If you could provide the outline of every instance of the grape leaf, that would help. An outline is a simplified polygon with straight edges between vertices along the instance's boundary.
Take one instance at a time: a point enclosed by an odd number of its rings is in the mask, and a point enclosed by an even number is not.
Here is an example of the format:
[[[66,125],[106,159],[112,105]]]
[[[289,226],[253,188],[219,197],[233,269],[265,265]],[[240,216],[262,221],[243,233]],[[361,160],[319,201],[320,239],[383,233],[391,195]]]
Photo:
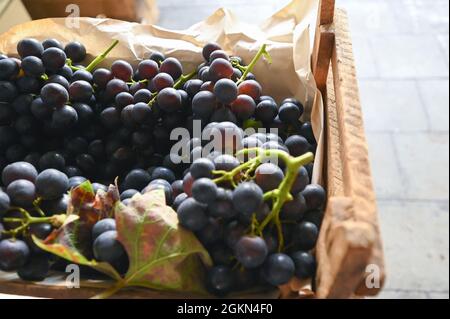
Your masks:
[[[124,246],[130,259],[130,266],[123,282],[123,286],[136,286],[162,290],[189,292],[202,294],[206,294],[204,283],[205,266],[211,266],[212,262],[208,253],[193,233],[179,226],[177,216],[171,207],[166,206],[164,190],[155,190],[142,195],[137,193],[132,199],[128,207],[119,202],[116,206],[115,215],[117,225],[118,239]]]
[[[71,190],[66,220],[62,226],[51,233],[49,237],[44,240],[39,240],[33,236],[33,241],[43,250],[56,255],[69,261],[77,264],[91,267],[117,280],[121,280],[120,275],[116,272],[112,266],[106,263],[100,263],[93,260],[92,245],[92,228],[98,220],[107,217],[112,217],[114,207],[119,200],[118,190],[116,186],[110,186],[107,192],[100,190],[95,195],[92,186],[90,182],[86,182]]]

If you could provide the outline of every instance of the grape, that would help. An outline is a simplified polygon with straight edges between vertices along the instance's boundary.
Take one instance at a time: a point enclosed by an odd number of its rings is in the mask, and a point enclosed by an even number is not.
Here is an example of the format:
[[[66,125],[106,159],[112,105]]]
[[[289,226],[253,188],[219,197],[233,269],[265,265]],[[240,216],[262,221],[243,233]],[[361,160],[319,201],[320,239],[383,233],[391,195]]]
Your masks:
[[[0,269],[4,271],[13,271],[17,270],[26,264],[30,254],[29,248],[25,242],[21,240],[15,239],[7,239],[0,241]]]
[[[221,50],[214,50],[210,55],[209,61],[212,62],[216,60],[217,59],[221,58],[225,60],[229,61],[230,59],[228,55],[225,51]]]
[[[129,92],[129,89],[127,84],[123,81],[119,79],[113,79],[107,83],[105,93],[108,99],[113,100],[117,94],[121,93],[122,92]]]
[[[287,98],[280,104],[283,105],[289,103],[295,104],[300,110],[302,114],[304,111],[304,107],[301,102],[294,98]]]
[[[109,231],[114,231],[117,229],[116,226],[116,222],[114,219],[110,218],[106,218],[99,221],[93,226],[92,231],[92,240],[94,241],[101,235]]]
[[[15,112],[19,114],[20,115],[27,115],[29,114],[31,110],[30,106],[33,101],[33,96],[30,94],[22,94],[15,98],[11,105]]]
[[[44,50],[43,46],[40,42],[35,39],[28,38],[26,39],[20,40],[17,45],[17,51],[21,58],[26,58],[24,57],[32,56],[41,57]]]
[[[324,211],[322,210],[310,210],[306,212],[302,221],[309,222],[313,223],[319,230],[321,227],[324,216]]]
[[[223,218],[230,219],[235,217],[239,214],[234,208],[232,200],[232,191],[223,189],[224,188],[218,188],[217,192],[217,196],[215,200],[208,205],[208,212],[210,216]]]
[[[130,199],[140,191],[133,189],[129,189],[122,192],[122,194],[120,196],[120,200],[123,201],[126,199]]]
[[[206,226],[198,232],[196,234],[197,237],[204,246],[209,247],[210,247],[218,242],[222,239],[223,235],[223,227],[222,222],[218,219],[213,218],[209,218],[209,222],[208,222],[207,226]]]
[[[185,193],[189,196],[192,196],[192,187],[194,180],[194,179],[191,174],[192,173],[189,173],[185,175],[183,181],[183,189]]]
[[[251,136],[247,137],[242,140],[242,144],[243,148],[258,148],[262,146],[263,145],[263,141],[262,143],[261,140],[254,136]]]
[[[288,103],[281,105],[281,106],[279,110],[279,116],[282,122],[286,124],[294,124],[298,123],[299,119],[302,114],[298,106],[292,103]]]
[[[87,174],[92,174],[95,172],[96,168],[96,164],[95,160],[91,155],[87,154],[81,154],[76,157],[76,163],[79,168],[84,172],[89,173]]]
[[[302,220],[303,217],[307,209],[306,204],[306,202],[302,194],[298,194],[294,196],[293,200],[286,202],[283,206],[280,216],[281,219],[285,221],[294,221],[298,222],[298,221]]]
[[[98,183],[93,183],[92,185],[94,193],[96,194],[100,191],[106,192],[108,191],[108,187],[105,185]]]
[[[175,175],[170,169],[163,167],[158,167],[154,169],[151,175],[151,179],[152,181],[154,180],[161,179],[165,180],[170,183],[173,183],[176,179]]]
[[[71,68],[67,65],[61,68],[61,69],[57,71],[57,74],[62,76],[68,80],[68,81],[71,80],[72,76],[73,76],[73,72]]]
[[[295,271],[295,265],[292,259],[288,256],[284,254],[280,253],[276,253],[269,256],[263,268],[263,272],[266,280],[270,285],[277,286],[287,284],[294,275]]]
[[[233,290],[234,286],[234,277],[233,273],[230,268],[223,266],[216,266],[209,270],[207,276],[207,286],[209,291],[214,294],[218,296],[225,296]]]
[[[170,57],[169,57],[162,62],[160,66],[160,72],[169,74],[173,79],[173,80],[177,80],[183,73],[183,68],[181,64],[176,58]]]
[[[56,39],[47,39],[42,42],[42,44],[44,49],[52,48],[56,48],[63,49],[63,47],[61,43]]]
[[[315,275],[316,267],[316,260],[313,255],[307,252],[303,251],[299,251],[292,254],[291,257],[295,265],[295,276],[300,279],[306,279],[311,278]]]
[[[237,119],[233,112],[227,107],[221,106],[219,108],[215,110],[210,119],[210,121],[215,122],[230,122],[235,124],[237,123]]]
[[[16,87],[10,82],[6,81],[0,81],[0,103],[2,102],[9,103],[13,101],[17,96],[18,95],[18,91]]]
[[[78,115],[76,111],[73,107],[66,105],[56,109],[53,113],[52,118],[52,125],[54,128],[61,129],[67,129],[71,128],[77,124],[78,119]]]
[[[310,122],[305,122],[301,127],[301,135],[305,137],[309,142],[311,144],[315,144],[316,142],[313,131],[312,126]]]
[[[141,79],[151,79],[155,77],[159,72],[159,67],[158,63],[152,60],[144,60],[139,63],[138,68],[138,73]]]
[[[193,162],[190,168],[190,171],[194,179],[205,178],[212,178],[213,176],[213,171],[215,170],[215,166],[213,162],[210,160],[206,158],[199,158]]]
[[[194,199],[201,203],[206,204],[213,203],[217,196],[217,187],[215,183],[210,179],[206,178],[201,178],[195,181],[194,182],[192,188],[192,195]]]
[[[100,119],[103,125],[110,130],[121,127],[121,113],[115,108],[113,107],[109,107],[105,109],[100,113]]]
[[[320,185],[316,184],[312,184],[307,186],[306,187],[302,192],[302,194],[305,198],[307,206],[309,210],[318,209],[320,209],[324,207],[326,200],[326,193],[324,189]]]
[[[45,50],[42,55],[42,59],[43,65],[44,65],[46,70],[53,72],[57,71],[65,65],[67,57],[64,51],[58,48],[53,47]]]
[[[262,100],[256,107],[255,114],[255,118],[260,121],[264,124],[267,125],[273,122],[273,121],[276,117],[278,114],[278,109],[277,105],[275,101],[269,100]]]
[[[152,52],[149,58],[149,59],[154,61],[158,63],[160,63],[165,60],[165,55],[163,53],[155,51],[156,52]]]
[[[55,169],[46,169],[38,175],[35,182],[37,194],[44,199],[48,200],[60,198],[68,189],[69,187],[69,180],[67,176],[63,173]]]
[[[134,169],[127,174],[123,182],[122,187],[124,189],[132,189],[141,190],[145,188],[151,181],[151,177],[149,173],[146,171],[142,169]]]
[[[18,270],[18,275],[22,280],[29,281],[37,282],[42,281],[46,278],[50,270],[50,262],[48,256],[37,255],[31,257],[29,261]]]
[[[56,74],[53,75],[52,74],[46,82],[47,83],[54,83],[59,84],[65,88],[67,90],[68,90],[70,85],[67,79],[64,77],[60,75]]]
[[[93,89],[90,83],[85,81],[79,80],[81,81],[76,81],[71,83],[68,91],[69,91],[70,100],[73,102],[89,102],[93,94]]]
[[[243,267],[250,269],[256,268],[262,265],[266,259],[268,254],[268,249],[266,244],[264,240],[260,237],[256,237],[244,236],[237,242],[235,248],[235,252],[237,260],[241,263]]]
[[[111,69],[113,76],[126,82],[131,80],[133,73],[133,69],[131,65],[127,62],[123,60],[117,60],[112,64]]]
[[[134,103],[135,100],[133,96],[128,92],[122,92],[118,94],[117,94],[115,98],[115,108],[119,111],[120,111],[125,107],[129,105]]]
[[[111,71],[107,69],[101,68],[97,69],[93,72],[93,83],[96,84],[99,89],[105,89],[107,85],[114,77]]]
[[[208,220],[205,207],[192,198],[189,198],[182,202],[177,211],[179,221],[182,226],[189,230],[194,231],[199,231],[208,224]]]
[[[121,266],[128,263],[128,257],[126,252],[124,248],[121,243],[117,239],[117,231],[108,231],[103,233],[96,238],[94,242],[93,247],[94,256],[96,260],[109,263],[117,268],[122,268]]]
[[[205,61],[210,61],[210,57],[212,52],[219,50],[221,50],[221,48],[218,44],[214,43],[207,43],[203,48],[202,52],[203,58],[204,56]]]
[[[157,96],[157,100],[158,104],[161,109],[162,110],[169,113],[181,110],[182,105],[182,101],[181,96],[178,91],[172,88],[164,88],[159,92]]]
[[[300,250],[307,251],[312,250],[315,246],[319,235],[319,231],[316,225],[312,223],[308,222],[303,222],[294,226],[294,229],[292,241],[292,245],[296,250]]]
[[[131,101],[126,101],[129,102],[125,105],[124,106],[134,103],[138,103],[140,102],[148,104],[151,100],[152,98],[152,94],[149,90],[145,89],[139,89],[134,95]],[[116,96],[116,100],[117,102],[117,98]]]
[[[310,182],[310,181],[307,170],[306,171],[305,167],[301,167],[298,172],[297,175],[296,179],[291,189],[291,194],[295,195],[296,194],[303,191]]]
[[[210,117],[213,113],[216,108],[217,104],[216,102],[216,98],[214,94],[208,91],[199,91],[201,92],[197,93],[193,99],[192,103],[192,107],[193,113],[203,119],[206,119]]]
[[[285,144],[288,148],[289,152],[292,156],[297,157],[303,155],[309,151],[310,147],[310,145],[306,138],[302,136],[298,135],[292,135],[286,139]]]
[[[203,83],[200,89],[200,91],[208,91],[212,93],[214,93],[214,83],[210,81],[208,81]]]
[[[6,193],[1,190],[0,191],[0,216],[3,216],[10,207],[10,199],[7,193]]]
[[[19,73],[20,69],[18,64],[12,59],[7,58],[5,59],[0,60],[0,80],[6,80],[8,81],[13,79],[17,77]]]
[[[232,103],[231,108],[233,112],[237,117],[238,119],[242,121],[246,120],[250,118],[254,115],[256,107],[254,100],[250,96],[242,94],[238,96],[236,100]]]
[[[39,161],[39,167],[41,171],[47,169],[51,168],[56,169],[61,171],[64,169],[65,165],[65,161],[64,156],[57,152],[55,152],[51,151],[44,154]]]
[[[267,192],[275,189],[279,187],[284,178],[284,174],[282,170],[277,166],[271,163],[264,163],[257,168],[255,172],[255,183],[264,191],[262,192]]]
[[[249,96],[255,100],[258,100],[261,96],[262,92],[262,88],[260,84],[254,80],[246,80],[239,85],[238,88],[239,95],[244,94]]]
[[[219,101],[224,104],[229,104],[236,100],[236,99],[238,95],[238,89],[236,83],[229,79],[222,79],[218,81],[217,81],[214,87],[214,93]]]
[[[44,103],[52,107],[62,107],[68,102],[69,98],[69,94],[67,90],[61,85],[56,83],[49,83],[44,86],[41,91],[41,98]]]
[[[186,82],[183,88],[184,91],[186,91],[189,97],[192,98],[200,91],[204,83],[202,80],[197,79],[193,79]]]
[[[93,80],[93,76],[90,72],[86,70],[81,69],[74,72],[71,78],[71,82],[78,81],[85,81],[91,83]]]
[[[36,168],[32,165],[26,162],[17,162],[9,165],[4,168],[2,174],[2,179],[3,185],[8,186],[12,182],[16,180],[22,179],[27,180],[34,183],[38,174]]]
[[[19,179],[14,181],[8,185],[7,189],[7,193],[10,199],[12,204],[22,207],[32,207],[33,202],[36,198],[36,189],[35,185],[31,182],[23,179]]]
[[[80,185],[86,181],[88,180],[84,177],[80,176],[74,176],[69,178],[69,189],[75,188],[76,187]]]
[[[150,120],[151,120],[152,116],[152,112],[151,108],[148,104],[144,103],[138,103],[136,104],[130,108],[131,112],[131,117],[132,121],[129,121],[129,127],[133,126],[133,122],[135,123],[144,124]],[[127,107],[122,111],[122,115],[124,114],[124,110],[125,110],[129,107]],[[121,120],[124,120],[123,116]]]
[[[38,94],[40,90],[40,83],[38,79],[26,76],[24,76],[19,78],[16,82],[17,87],[16,91],[18,89],[20,93],[31,94]]]
[[[29,228],[29,232],[30,234],[35,236],[39,239],[44,240],[51,234],[53,230],[53,226],[51,224],[45,223],[38,223],[36,224],[31,224]]]
[[[183,185],[183,180],[175,180],[171,185],[173,192],[173,196],[176,197],[180,194],[184,192]]]
[[[235,209],[240,212],[244,214],[251,214],[259,208],[263,201],[263,192],[259,186],[253,183],[249,182],[244,182],[239,185],[233,192],[232,198]]]
[[[240,165],[240,162],[234,157],[230,155],[224,154],[225,155],[220,155],[216,157],[213,161],[217,171],[225,171],[229,172]]]
[[[66,45],[64,50],[67,56],[72,62],[77,63],[81,62],[82,61],[86,58],[86,49],[83,44],[82,44],[78,42],[71,42]]]
[[[173,79],[169,74],[165,73],[160,73],[154,77],[151,81],[149,87],[150,91],[154,92],[158,92],[164,89],[165,88],[173,87],[174,83]]]
[[[218,80],[226,78],[231,79],[231,78],[233,74],[233,68],[230,62],[229,61],[222,58],[217,58],[211,63],[208,74],[210,78],[213,82],[217,82]]]
[[[233,262],[234,258],[232,251],[227,247],[221,243],[219,242],[211,247],[209,250],[210,255],[215,265],[227,266],[231,266],[232,262]]]

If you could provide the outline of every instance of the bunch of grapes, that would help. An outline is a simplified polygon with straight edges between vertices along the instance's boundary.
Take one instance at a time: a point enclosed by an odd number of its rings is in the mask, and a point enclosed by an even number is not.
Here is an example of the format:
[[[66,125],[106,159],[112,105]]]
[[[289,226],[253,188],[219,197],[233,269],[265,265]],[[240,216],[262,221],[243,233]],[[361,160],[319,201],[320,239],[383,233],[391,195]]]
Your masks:
[[[204,61],[193,73],[185,74],[180,60],[154,51],[134,68],[124,60],[114,61],[109,69],[97,67],[116,45],[117,41],[85,67],[86,49],[81,43],[71,42],[64,46],[55,39],[44,40],[24,39],[17,44],[18,57],[0,56],[0,170],[2,174],[0,194],[0,270],[17,271],[24,280],[43,280],[57,259],[39,250],[33,243],[31,235],[44,240],[59,223],[58,216],[67,212],[68,191],[90,179],[95,192],[104,190],[117,179],[122,203],[128,206],[135,194],[158,189],[164,189],[167,204],[176,210],[182,226],[194,232],[213,257],[214,266],[208,273],[208,288],[220,295],[259,284],[282,285],[295,276],[303,279],[315,276],[315,260],[311,251],[315,245],[323,214],[325,191],[318,185],[310,185],[313,163],[306,161],[317,146],[310,122],[300,122],[305,107],[297,100],[290,97],[279,104],[271,97],[263,94],[263,89],[251,71],[258,60],[267,53],[264,45],[248,66],[238,57],[230,56],[214,43],[207,44],[203,50]],[[96,260],[108,262],[122,274],[128,269],[128,258],[123,247],[117,240],[115,219],[103,219],[94,226],[91,245]],[[179,127],[187,128],[192,137],[187,143],[187,155],[170,151],[177,141],[169,139],[172,130]],[[203,138],[194,136],[195,124],[200,123]],[[250,134],[245,133],[244,128],[264,129]]]

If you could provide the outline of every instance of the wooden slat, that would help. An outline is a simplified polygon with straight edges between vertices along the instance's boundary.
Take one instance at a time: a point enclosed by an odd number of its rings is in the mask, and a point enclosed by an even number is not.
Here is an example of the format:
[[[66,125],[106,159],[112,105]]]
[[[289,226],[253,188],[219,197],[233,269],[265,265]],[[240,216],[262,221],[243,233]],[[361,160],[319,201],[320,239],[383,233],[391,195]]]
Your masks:
[[[318,279],[319,283],[318,296],[346,298],[354,294],[363,295],[376,295],[380,290],[375,288],[369,289],[365,286],[366,266],[370,264],[376,264],[380,271],[380,282],[382,287],[384,280],[384,261],[378,221],[375,195],[372,180],[366,140],[350,37],[347,27],[347,19],[344,11],[337,9],[334,19],[336,42],[331,61],[331,69],[328,76],[328,83],[326,111],[327,125],[327,159],[328,193],[330,197],[325,220],[318,244],[318,256],[319,262]]]
[[[335,0],[321,0],[320,3],[320,8],[321,12],[320,17],[320,25],[323,25],[330,24],[333,22],[335,6]]]
[[[316,35],[315,46],[313,51],[312,62],[312,68],[316,83],[317,87],[322,92],[322,96],[326,94],[326,85],[328,74],[331,56],[333,51],[335,40],[335,34],[331,26],[319,26]]]

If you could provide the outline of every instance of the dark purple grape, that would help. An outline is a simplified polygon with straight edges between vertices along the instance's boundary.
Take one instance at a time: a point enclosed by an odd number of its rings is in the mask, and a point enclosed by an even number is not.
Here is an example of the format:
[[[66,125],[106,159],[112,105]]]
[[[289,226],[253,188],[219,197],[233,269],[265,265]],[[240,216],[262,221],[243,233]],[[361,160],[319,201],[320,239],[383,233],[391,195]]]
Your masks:
[[[174,112],[181,110],[182,104],[182,102],[181,97],[178,91],[172,88],[165,88],[159,92],[157,96],[157,100],[158,104],[161,109],[162,110],[169,113]]]
[[[154,61],[158,63],[159,64],[166,59],[164,54],[160,52],[155,51],[150,54],[149,59]]]
[[[12,59],[8,58],[0,60],[0,80],[4,80],[9,81],[15,79],[19,74],[20,68],[16,61]]]
[[[266,259],[268,254],[268,249],[266,243],[263,238],[259,237],[244,236],[236,243],[235,250],[236,258],[245,268],[249,269],[253,269],[258,267],[262,265]]]
[[[231,109],[238,119],[242,121],[246,120],[250,118],[254,115],[256,107],[256,105],[252,97],[242,94],[237,97],[237,98],[231,105]]]
[[[69,94],[68,92],[62,85],[54,83],[49,83],[51,84],[47,84],[42,88],[41,93],[41,97],[43,102],[48,105],[52,107],[62,108],[68,101],[69,99]]]
[[[308,172],[305,167],[301,167],[298,172],[297,175],[296,179],[291,189],[291,194],[295,195],[296,194],[303,191],[307,186],[310,182],[310,179],[308,175]]]
[[[52,47],[45,50],[42,55],[42,59],[43,65],[44,65],[46,70],[53,72],[55,72],[62,68],[65,65],[67,57],[64,51],[58,48]]]
[[[151,80],[149,88],[151,92],[158,92],[164,89],[165,88],[173,87],[174,83],[173,79],[169,74],[165,73],[160,73],[157,75]],[[150,89],[150,85],[152,88],[154,89]]]
[[[219,101],[224,104],[230,104],[234,101],[235,101],[238,96],[238,89],[236,83],[229,79],[222,79],[218,81],[217,81],[214,87],[214,93]]]
[[[208,72],[209,76],[210,79],[214,82],[216,82],[221,79],[228,78],[226,79],[231,79],[231,78],[233,74],[233,68],[230,62],[229,61],[222,58],[216,58],[211,64]]]
[[[292,103],[288,103],[281,105],[281,106],[279,110],[279,116],[282,122],[286,124],[294,124],[298,123],[299,119],[302,114],[302,113],[298,106]]]
[[[239,185],[233,192],[232,198],[235,209],[240,212],[244,214],[251,214],[259,208],[263,201],[263,193],[260,187],[254,183],[248,182],[244,182]]]
[[[17,45],[17,51],[20,56],[22,59],[31,56],[41,57],[44,50],[44,48],[42,44],[38,41],[36,39],[26,38],[27,39],[20,40]]]
[[[212,62],[220,58],[228,61],[230,60],[229,56],[225,51],[221,50],[214,50],[210,55],[209,61]]]
[[[285,203],[280,214],[280,218],[284,221],[293,221],[298,222],[302,220],[307,209],[306,203],[305,199],[302,194],[298,194],[294,196],[293,200],[289,201]]]
[[[77,81],[85,81],[91,83],[92,83],[93,79],[93,75],[89,71],[81,69],[74,72],[73,75],[71,79],[72,82]]]
[[[52,119],[52,125],[54,128],[61,129],[68,129],[74,127],[77,123],[78,119],[78,115],[76,111],[73,107],[66,105],[65,106],[58,108],[53,112]]]
[[[93,72],[93,83],[100,89],[105,89],[107,85],[114,77],[111,71],[107,69],[101,68],[97,69]]]
[[[306,187],[302,192],[302,194],[305,198],[307,206],[309,210],[318,209],[320,209],[324,207],[326,202],[326,193],[323,187],[317,184],[313,184],[306,186]]]
[[[274,286],[279,286],[287,283],[294,277],[295,271],[295,265],[292,259],[287,255],[281,253],[277,253],[269,256],[263,268],[263,273],[266,281],[270,284]]]
[[[119,79],[113,79],[107,83],[106,88],[105,94],[109,100],[114,100],[117,94],[121,93],[122,92],[129,92],[129,89],[127,84],[123,81]]]
[[[192,198],[188,198],[180,205],[177,211],[180,224],[187,229],[193,231],[199,231],[208,224],[208,220],[206,214],[206,210],[204,206],[196,201],[196,200]]]
[[[111,69],[113,76],[126,82],[130,81],[132,78],[133,73],[133,69],[131,65],[127,62],[123,60],[117,60],[112,64]]]
[[[173,79],[174,80],[176,80],[180,78],[183,73],[183,68],[181,64],[178,59],[171,57],[169,57],[162,62],[160,66],[160,72],[169,74]]]
[[[36,188],[33,182],[27,181],[29,180],[20,179],[12,182],[8,185],[6,191],[11,201],[11,203],[20,207],[32,207],[33,202],[36,198]]]
[[[256,107],[255,114],[255,118],[263,123],[263,124],[268,125],[273,122],[273,121],[276,117],[278,114],[278,108],[276,102],[271,100],[262,100]]]
[[[255,172],[255,183],[264,191],[262,192],[267,192],[278,188],[284,178],[284,174],[282,170],[278,166],[271,163],[264,163],[257,168]]]
[[[13,101],[17,96],[19,92],[13,83],[12,83],[8,81],[0,81],[0,102],[9,103]]]
[[[152,94],[149,90],[145,89],[140,89],[135,93],[133,98],[131,102],[127,104],[138,103],[144,103],[148,104],[151,100],[152,98]]]
[[[111,129],[119,128],[121,124],[121,115],[119,111],[115,108],[114,107],[110,107],[105,109],[101,112],[100,117],[102,123],[106,128]]]
[[[42,44],[44,49],[54,48],[58,48],[62,50],[63,48],[63,44],[62,46],[61,42],[56,39],[47,39],[42,42]]]
[[[317,265],[316,260],[313,255],[307,252],[303,251],[299,251],[292,254],[291,257],[295,265],[295,276],[300,279],[306,279],[311,278],[315,275]]]
[[[16,81],[17,87],[20,93],[31,94],[38,94],[40,91],[41,86],[40,83],[39,79],[37,79],[32,77],[24,76],[22,77],[21,77]]]
[[[221,48],[218,44],[214,43],[207,43],[203,48],[202,52],[203,58],[204,56],[205,61],[210,61],[210,59],[211,53],[217,50],[221,50]]]
[[[64,50],[67,56],[72,62],[77,63],[82,62],[86,57],[86,49],[83,44],[82,44],[78,42],[71,42],[66,45],[66,46]]]
[[[71,83],[69,88],[69,92],[70,100],[73,102],[89,102],[93,94],[93,89],[90,83],[85,81],[79,80],[81,81],[76,81]]]
[[[70,85],[68,80],[64,77],[60,75],[56,74],[55,74],[51,76],[50,76],[48,80],[46,81],[47,85],[49,83],[56,83],[61,85],[67,90],[68,90]]]
[[[206,119],[210,117],[213,113],[216,108],[217,104],[215,95],[212,93],[208,91],[199,91],[201,92],[197,93],[193,99],[192,104],[193,113],[203,119]]]
[[[30,250],[28,246],[24,241],[16,239],[7,239],[0,241],[0,269],[4,271],[15,271],[17,270],[26,264],[30,255]]]
[[[155,77],[159,72],[159,67],[158,63],[152,60],[144,60],[139,63],[138,68],[138,73],[141,79],[151,79]]]

